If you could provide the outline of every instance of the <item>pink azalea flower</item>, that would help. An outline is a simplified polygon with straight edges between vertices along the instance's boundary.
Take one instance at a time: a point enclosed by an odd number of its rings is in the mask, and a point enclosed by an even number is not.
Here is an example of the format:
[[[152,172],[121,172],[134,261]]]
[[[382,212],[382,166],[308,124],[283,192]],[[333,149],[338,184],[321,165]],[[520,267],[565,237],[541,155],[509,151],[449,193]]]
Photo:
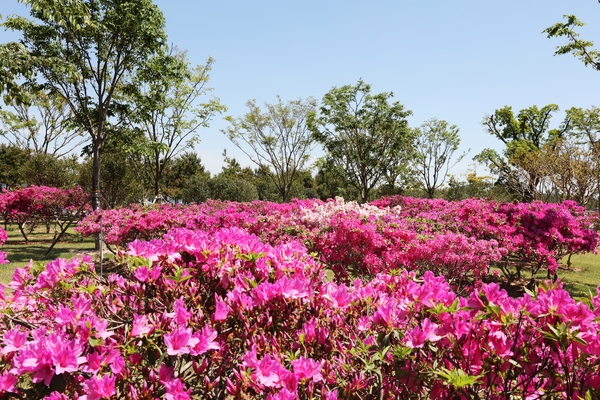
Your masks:
[[[17,351],[23,347],[27,343],[28,333],[21,331],[18,327],[13,329],[6,332],[3,336],[5,346],[0,353],[5,354],[12,352]]]
[[[308,380],[312,380],[315,382],[319,382],[323,380],[323,377],[321,373],[321,369],[324,361],[318,362],[310,358],[306,358],[302,356],[300,358],[291,362],[293,367],[294,375],[300,380],[306,379]]]
[[[159,371],[159,382],[160,382],[164,385],[169,382],[171,382],[174,378],[174,368],[172,367],[167,367],[166,365],[162,364],[161,365]]]
[[[266,400],[295,400],[299,398],[297,393],[291,391],[285,388],[274,394],[269,394],[266,398]]]
[[[422,322],[421,327],[417,326],[411,330],[406,333],[406,339],[407,337],[406,346],[413,348],[422,348],[426,340],[433,341],[433,342],[438,341],[443,337],[437,335],[436,333],[438,325],[430,322],[429,318],[425,318]]]
[[[22,290],[27,281],[33,278],[29,271],[29,267],[25,267],[23,268],[18,268],[14,271],[13,276],[11,281],[8,285],[8,287],[14,290]],[[30,265],[32,262],[30,260]]]
[[[49,395],[44,397],[43,399],[46,400],[70,400],[70,399],[67,395],[57,392],[53,392]]]
[[[188,311],[182,298],[177,299],[174,304],[175,320],[178,325],[187,325],[189,319],[192,315],[193,314],[189,311]]]
[[[212,328],[207,324],[202,330],[201,332],[194,334],[194,337],[198,339],[198,343],[192,348],[191,353],[193,355],[200,355],[205,353],[210,350],[220,350],[220,345],[216,341],[217,335],[217,331]]]
[[[397,300],[383,301],[383,303],[374,314],[372,318],[373,324],[389,327],[396,326],[399,320],[403,319],[407,314],[408,305],[407,307],[408,300],[404,300],[401,302]]]
[[[331,283],[327,286],[327,293],[322,296],[330,301],[335,308],[339,308],[343,309],[347,308],[350,304],[352,300],[352,296],[345,285],[336,286],[335,284]]]
[[[81,317],[86,315],[90,313],[91,307],[91,300],[86,298],[82,296],[77,296],[73,301],[73,307],[75,314],[76,318],[81,318]]]
[[[192,328],[178,328],[170,334],[164,334],[164,341],[167,348],[167,354],[172,355],[177,355],[186,354],[190,353],[190,349],[197,345],[201,341],[196,337],[192,337]]]
[[[12,374],[8,371],[5,371],[0,374],[0,394],[8,392],[15,392],[16,390],[16,385],[18,381],[18,377]]]
[[[222,321],[226,320],[228,315],[231,310],[231,308],[219,297],[215,293],[215,311],[213,315],[213,320],[216,321]]]
[[[267,387],[281,387],[282,379],[286,372],[289,373],[281,364],[279,361],[267,354],[260,361],[257,359],[256,348],[253,346],[252,350],[246,353],[243,358],[243,366],[254,369],[252,376],[257,382]]]
[[[165,400],[187,400],[191,398],[191,389],[185,390],[185,386],[183,384],[180,379],[174,379],[165,383],[164,384],[166,389]]]
[[[62,325],[66,325],[70,324],[74,321],[76,316],[76,312],[67,307],[63,306],[64,305],[59,305],[59,309],[57,313],[56,314],[55,321],[58,323]]]
[[[86,395],[79,397],[80,400],[97,400],[105,398],[109,398],[116,394],[115,387],[115,383],[116,379],[114,376],[110,377],[107,375],[105,375],[100,378],[96,377],[93,377],[88,380],[83,382],[83,385]]]
[[[137,314],[134,314],[132,328],[130,335],[133,337],[139,337],[145,335],[149,333],[153,330],[153,326],[149,324],[146,316],[144,315],[141,316]]]
[[[146,266],[142,266],[137,268],[134,272],[134,276],[141,282],[146,282],[148,279],[150,275],[150,271],[148,267]]]
[[[51,356],[56,375],[65,372],[73,372],[77,370],[79,364],[84,360],[77,358],[83,353],[83,347],[81,344],[74,340],[68,342],[58,341],[54,342],[49,340],[49,344],[51,349]]]

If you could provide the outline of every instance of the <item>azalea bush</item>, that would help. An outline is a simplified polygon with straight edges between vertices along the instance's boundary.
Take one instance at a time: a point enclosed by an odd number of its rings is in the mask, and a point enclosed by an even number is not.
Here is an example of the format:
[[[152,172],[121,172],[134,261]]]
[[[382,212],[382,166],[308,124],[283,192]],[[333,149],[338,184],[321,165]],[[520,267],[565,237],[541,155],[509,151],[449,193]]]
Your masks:
[[[43,186],[29,186],[9,191],[0,191],[0,212],[6,223],[12,222],[17,224],[24,239],[28,240],[26,225],[46,224],[48,231],[51,224],[61,224],[61,218],[89,211],[91,207],[85,207],[90,197],[78,186],[69,189],[65,189]]]
[[[98,276],[89,258],[59,259],[42,266],[34,263],[16,271],[8,291],[0,289],[0,393],[18,398],[74,399],[147,398],[186,399],[258,398],[277,399],[398,398],[433,399],[476,398],[485,399],[528,398],[597,398],[600,394],[600,292],[586,304],[574,301],[559,283],[547,282],[520,298],[511,298],[495,284],[483,284],[462,296],[455,293],[446,279],[431,272],[417,273],[404,270],[374,272],[369,280],[327,280],[327,265],[317,253],[309,252],[301,240],[289,240],[273,244],[237,226],[208,231],[176,228],[155,239],[131,242],[116,258],[120,273]],[[308,226],[303,232],[284,230],[292,236],[310,233]]]
[[[298,200],[284,204],[258,201],[247,203],[210,201],[202,204],[186,206],[161,205],[148,207],[134,206],[112,210],[102,210],[90,215],[76,227],[85,235],[97,235],[101,229],[108,244],[124,247],[134,239],[150,240],[160,237],[174,226],[211,232],[224,228],[239,227],[258,236],[267,243],[274,245],[299,240],[335,273],[337,280],[348,282],[357,277],[369,280],[378,273],[406,269],[422,274],[427,270],[443,275],[456,291],[469,290],[488,274],[490,267],[497,267],[511,282],[526,273],[532,278],[541,270],[546,271],[548,277],[556,277],[558,260],[569,254],[594,251],[598,245],[598,234],[583,209],[572,202],[557,204],[540,203],[516,204],[473,199],[457,202],[399,197],[393,197],[362,205],[337,199],[325,202],[317,200]]]
[[[8,236],[5,230],[0,227],[0,246],[1,246],[5,243],[8,238]],[[6,253],[2,251],[0,251],[0,264],[4,264],[9,262],[8,261],[6,258]]]

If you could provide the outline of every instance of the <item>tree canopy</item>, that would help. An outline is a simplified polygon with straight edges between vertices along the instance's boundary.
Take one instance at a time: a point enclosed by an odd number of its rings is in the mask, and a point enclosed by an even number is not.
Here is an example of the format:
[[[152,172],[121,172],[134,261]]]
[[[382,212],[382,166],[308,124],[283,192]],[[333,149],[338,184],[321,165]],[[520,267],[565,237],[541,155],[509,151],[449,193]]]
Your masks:
[[[491,115],[485,116],[482,124],[487,132],[501,141],[505,146],[502,156],[492,149],[485,149],[474,159],[485,164],[499,177],[499,182],[504,185],[512,192],[520,196],[520,200],[528,202],[539,198],[542,193],[539,186],[543,182],[544,172],[544,161],[539,151],[545,144],[561,138],[568,129],[568,123],[563,123],[557,128],[550,129],[550,119],[559,109],[556,104],[550,104],[540,108],[533,106],[520,110],[516,116],[511,107],[507,106],[497,110]]]
[[[412,114],[410,110],[405,110],[404,106],[398,102],[389,102],[393,95],[390,91],[371,95],[371,86],[359,80],[357,84],[333,88],[324,95],[319,112],[310,114],[308,122],[314,138],[325,148],[335,170],[344,171],[350,184],[360,192],[360,202],[366,202],[372,190],[384,181],[396,180],[406,168],[411,155],[412,133],[406,118]]]
[[[437,189],[444,184],[449,169],[463,158],[465,154],[459,155],[454,161],[452,157],[460,145],[459,128],[454,125],[449,125],[447,121],[437,119],[433,118],[424,122],[421,127],[416,129],[416,136],[414,148],[416,153],[413,162],[416,176],[418,180],[430,199],[433,198]]]
[[[265,103],[264,113],[254,100],[249,100],[246,105],[250,111],[243,116],[238,118],[227,117],[231,126],[223,131],[234,144],[239,148],[262,170],[270,172],[268,175],[280,196],[281,201],[288,201],[293,184],[301,171],[305,168],[310,156],[310,152],[314,148],[313,139],[306,123],[309,115],[316,107],[316,101],[311,98],[305,100],[301,99],[283,102],[278,95],[278,102],[274,104]]]
[[[102,146],[111,133],[118,130],[111,125],[111,119],[119,105],[114,96],[125,78],[141,66],[149,58],[165,45],[166,39],[164,18],[162,12],[149,0],[23,0],[30,8],[31,20],[20,16],[11,16],[2,25],[6,28],[21,32],[22,38],[19,44],[11,43],[0,45],[0,52],[3,56],[2,67],[2,88],[18,100],[26,99],[25,91],[42,91],[62,98],[73,114],[74,121],[89,135],[93,163],[91,192],[100,192],[100,157]],[[25,80],[20,86],[14,86],[17,79]],[[98,204],[94,201],[93,205],[96,209]]]

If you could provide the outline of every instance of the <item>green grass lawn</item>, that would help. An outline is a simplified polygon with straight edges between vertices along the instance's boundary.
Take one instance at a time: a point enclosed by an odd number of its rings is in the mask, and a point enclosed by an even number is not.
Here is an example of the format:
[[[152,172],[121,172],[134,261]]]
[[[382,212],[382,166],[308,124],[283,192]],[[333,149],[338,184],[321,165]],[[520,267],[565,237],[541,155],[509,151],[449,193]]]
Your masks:
[[[22,267],[28,264],[30,260],[45,262],[60,258],[70,259],[83,253],[90,254],[94,253],[94,238],[82,238],[82,236],[69,228],[61,240],[53,248],[48,255],[45,254],[52,244],[54,237],[53,230],[47,235],[45,226],[36,227],[28,236],[30,242],[26,243],[16,224],[8,224],[8,226],[2,225],[7,228],[8,240],[0,249],[5,252],[10,263],[6,264],[0,264],[0,283],[6,284],[11,281],[13,273],[16,268]]]
[[[587,253],[589,254],[573,255],[571,258],[571,268],[566,267],[566,259],[562,260],[563,267],[558,270],[558,276],[565,283],[565,287],[571,294],[575,298],[587,297],[589,294],[596,295],[596,289],[600,284],[600,254]]]
[[[45,262],[60,258],[70,259],[83,253],[94,255],[97,261],[98,256],[94,249],[94,238],[84,238],[70,228],[62,239],[54,247],[50,253],[45,255],[54,240],[54,231],[47,235],[45,227],[36,227],[29,236],[29,243],[25,243],[24,239],[15,224],[9,224],[7,228],[8,240],[1,249],[7,254],[8,264],[0,264],[0,283],[6,284],[11,281],[13,272],[17,268],[27,265],[31,259],[35,261]],[[600,254],[590,254],[575,255],[571,257],[571,267],[566,266],[567,260],[562,260],[563,267],[558,272],[558,276],[565,283],[565,287],[574,298],[588,297],[589,293],[596,294],[596,289],[600,284]],[[538,279],[546,273],[541,270]],[[105,252],[107,258],[111,257],[111,253]]]

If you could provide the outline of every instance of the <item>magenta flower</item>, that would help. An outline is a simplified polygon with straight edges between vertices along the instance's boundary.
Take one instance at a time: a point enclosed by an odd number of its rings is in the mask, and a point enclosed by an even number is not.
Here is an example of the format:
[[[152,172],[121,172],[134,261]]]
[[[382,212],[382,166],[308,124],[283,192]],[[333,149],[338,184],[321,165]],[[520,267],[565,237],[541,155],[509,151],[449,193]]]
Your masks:
[[[187,325],[189,318],[193,315],[192,312],[188,311],[185,305],[183,298],[179,298],[179,299],[175,301],[174,306],[175,318],[175,322],[179,325]]]
[[[310,358],[306,358],[302,356],[300,358],[291,362],[293,368],[294,374],[298,380],[312,380],[315,382],[319,382],[323,380],[323,375],[322,377],[321,371],[324,361],[318,362]]]
[[[212,328],[207,324],[201,331],[194,334],[193,337],[198,340],[197,344],[192,347],[191,352],[192,355],[200,355],[205,353],[210,350],[219,350],[220,346],[218,342],[216,342],[217,335],[217,331]]]
[[[8,392],[15,392],[16,390],[16,385],[18,381],[18,377],[12,374],[8,371],[5,371],[0,374],[0,394]]]
[[[74,321],[76,316],[76,312],[67,307],[66,307],[60,304],[58,312],[56,314],[55,321],[60,324],[62,325],[66,325],[70,324]]]
[[[116,394],[115,387],[115,383],[116,379],[114,376],[110,377],[107,375],[105,375],[100,378],[96,377],[93,377],[88,380],[83,382],[83,385],[86,395],[79,397],[80,400],[97,400],[105,398],[109,398]]]
[[[56,374],[61,374],[64,372],[76,372],[80,363],[84,362],[85,358],[79,360],[79,356],[83,353],[83,347],[81,344],[74,340],[68,342],[60,341],[51,341],[53,337],[49,337],[49,346],[51,350],[51,357]]]
[[[21,331],[18,327],[8,331],[3,335],[4,343],[4,347],[0,353],[5,354],[12,352],[17,351],[23,347],[27,343],[28,333]]]
[[[130,335],[133,337],[139,337],[145,335],[149,333],[153,330],[153,326],[149,324],[146,315],[142,315],[134,314],[132,328]]]
[[[406,336],[407,339],[406,344],[408,347],[415,348],[422,348],[426,340],[433,341],[439,341],[442,337],[436,334],[437,329],[438,325],[430,321],[429,318],[425,318],[422,322],[422,328],[418,326],[409,331],[407,331]]]
[[[257,358],[256,349],[254,346],[252,350],[246,353],[243,358],[243,366],[252,368],[254,371],[252,374],[253,379],[259,383],[267,387],[282,387],[282,380],[289,372],[283,367],[279,361],[273,358],[268,354],[263,357],[260,361]]]
[[[55,391],[55,392],[50,393],[50,395],[44,397],[43,399],[46,400],[70,400],[70,399],[67,395]]]
[[[287,389],[288,388],[284,388],[278,392],[274,394],[269,394],[266,398],[266,400],[295,400],[299,398],[297,393],[294,392]]]
[[[347,308],[350,304],[352,300],[352,296],[345,285],[341,285],[337,286],[331,282],[327,287],[327,293],[322,296],[330,301],[335,308],[339,308],[343,309]]]
[[[193,337],[191,328],[178,328],[170,334],[164,334],[164,341],[167,348],[167,354],[172,355],[177,355],[186,354],[190,353],[191,348],[197,345],[200,341],[197,337]]]
[[[134,276],[141,282],[146,282],[148,279],[150,275],[150,271],[148,267],[146,266],[142,266],[137,268],[134,272]]]
[[[231,310],[231,307],[221,300],[221,298],[215,294],[215,311],[213,315],[213,321],[222,321],[226,320],[228,315]]]
[[[164,383],[166,389],[165,400],[187,400],[191,398],[191,389],[185,390],[185,386],[183,384],[180,379],[173,379]]]

